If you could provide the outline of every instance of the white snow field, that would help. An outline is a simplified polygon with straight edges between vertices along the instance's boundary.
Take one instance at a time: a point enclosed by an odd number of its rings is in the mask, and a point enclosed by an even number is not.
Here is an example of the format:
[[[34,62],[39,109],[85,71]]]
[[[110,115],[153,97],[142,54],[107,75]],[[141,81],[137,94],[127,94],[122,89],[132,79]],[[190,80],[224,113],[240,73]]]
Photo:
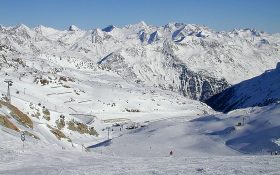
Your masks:
[[[272,106],[261,108],[253,108],[242,110],[234,111],[230,114],[221,114],[205,116],[191,120],[193,117],[182,117],[162,120],[154,122],[144,127],[124,133],[123,136],[113,138],[110,145],[93,148],[88,152],[76,149],[63,149],[56,144],[44,143],[35,139],[29,138],[24,142],[24,150],[19,134],[13,132],[7,129],[1,128],[0,132],[1,136],[0,151],[1,159],[0,174],[279,174],[280,155],[270,155],[267,149],[273,150],[273,146],[268,148],[267,144],[273,144],[279,137],[279,130],[271,131],[280,124],[280,120],[273,120],[278,117],[280,113],[280,105],[272,105]],[[251,152],[247,155],[236,151],[250,144],[256,144],[251,146]],[[234,138],[241,146],[237,147],[232,146],[235,150],[226,146],[226,142]],[[242,121],[243,116],[247,117],[243,126],[234,126],[237,122]],[[250,154],[255,152],[255,147],[264,148],[256,154]],[[175,153],[171,156],[168,154],[171,149]],[[262,120],[271,121],[275,123],[263,122]],[[251,137],[247,140],[242,138]]]
[[[271,154],[271,152],[279,151],[279,141],[280,135],[279,131],[280,121],[279,117],[280,113],[280,104],[274,104],[266,107],[256,107],[233,111],[228,114],[220,114],[208,115],[193,119],[187,117],[183,117],[167,119],[151,123],[144,127],[127,132],[120,137],[113,138],[110,144],[91,149],[95,151],[114,156],[148,157],[159,156],[166,156],[172,150],[177,157],[199,156],[220,155],[241,155],[239,154],[264,155]]]
[[[229,32],[217,32],[204,26],[170,23],[164,26],[151,26],[142,22],[120,28],[111,25],[103,29],[83,30],[73,25],[68,30],[62,31],[42,26],[31,29],[24,25],[13,27],[0,27],[0,174],[142,174],[280,174],[280,156],[269,154],[279,152],[280,142],[280,109],[279,104],[275,103],[262,107],[251,107],[232,111],[227,114],[218,113],[202,102],[211,96],[234,84],[256,76],[268,69],[274,68],[280,57],[280,34],[270,34],[250,29],[242,29]],[[14,81],[10,88],[11,103],[7,103],[7,80]],[[24,146],[21,139],[23,132],[25,136]]]
[[[145,175],[156,174],[179,174],[183,175],[187,174],[209,174],[213,175],[220,174],[246,174],[250,175],[261,174],[279,174],[279,157],[273,156],[232,156],[192,157],[154,157],[150,158],[136,157],[129,158],[125,157],[114,157],[91,153],[82,153],[65,151],[33,150],[31,155],[27,153],[5,153],[9,154],[4,163],[1,164],[1,174],[9,175],[13,174],[24,175],[38,175],[36,174],[54,175],[58,174],[65,175],[76,175],[85,174],[83,175],[100,174],[141,174]]]

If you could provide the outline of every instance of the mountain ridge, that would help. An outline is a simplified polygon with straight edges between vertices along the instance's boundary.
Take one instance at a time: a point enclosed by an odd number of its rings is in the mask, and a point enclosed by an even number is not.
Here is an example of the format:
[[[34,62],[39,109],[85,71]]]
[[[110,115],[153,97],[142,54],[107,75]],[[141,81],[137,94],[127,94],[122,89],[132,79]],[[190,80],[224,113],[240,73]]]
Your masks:
[[[275,69],[265,71],[264,73],[260,75],[242,82],[226,89],[220,93],[216,94],[205,102],[214,109],[218,111],[228,112],[235,109],[250,107],[259,106],[265,106],[280,101],[280,95],[279,91],[280,87],[279,85],[280,79],[279,80],[280,74],[280,62],[277,64]]]
[[[22,24],[14,27],[2,27],[0,34],[1,44],[16,51],[10,54],[6,53],[1,53],[6,57],[20,57],[24,61],[25,59],[23,55],[40,58],[40,55],[46,55],[47,57],[62,58],[69,60],[71,56],[77,62],[76,68],[81,69],[81,65],[90,65],[87,66],[95,69],[99,67],[98,63],[109,54],[116,55],[120,54],[122,57],[115,57],[117,61],[113,61],[105,66],[132,83],[138,82],[144,86],[154,86],[174,91],[186,95],[188,98],[201,99],[205,100],[211,96],[219,92],[232,84],[251,78],[264,71],[271,68],[279,61],[280,53],[280,38],[277,34],[273,35],[253,29],[246,29],[234,30],[230,32],[217,32],[205,26],[201,26],[193,24],[175,23],[169,23],[163,26],[157,26],[147,25],[144,21],[136,24],[127,26],[120,28],[110,25],[102,29],[85,30],[81,29],[73,31],[63,30],[63,31],[43,26],[39,26],[32,29]],[[207,81],[211,88],[199,90],[203,83],[196,80],[194,91],[190,91],[187,87],[192,85],[195,77],[190,77],[186,79],[183,86],[180,78],[184,73],[183,69],[174,68],[180,65],[202,77],[205,75],[212,78],[216,82],[224,80],[228,85],[221,89],[214,86],[212,82]],[[201,97],[200,91],[204,94],[211,94],[206,97]],[[56,65],[58,70],[62,65]],[[114,70],[117,66],[118,70]],[[134,76],[127,76],[130,74]]]

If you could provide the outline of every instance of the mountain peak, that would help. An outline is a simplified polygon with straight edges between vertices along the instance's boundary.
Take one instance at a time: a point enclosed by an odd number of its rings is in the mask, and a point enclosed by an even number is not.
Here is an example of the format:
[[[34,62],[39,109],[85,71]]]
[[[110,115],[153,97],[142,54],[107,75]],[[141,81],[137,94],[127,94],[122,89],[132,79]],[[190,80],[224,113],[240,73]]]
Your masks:
[[[148,28],[148,26],[144,21],[140,21],[139,23],[127,25],[124,27],[127,28],[134,30],[144,30]]]
[[[140,22],[133,25],[131,26],[139,27],[140,28],[144,28],[148,26],[144,21],[140,21]]]
[[[43,34],[43,35],[47,35],[52,34],[59,31],[60,30],[53,29],[55,28],[48,27],[41,25],[39,25],[33,29],[35,32]]]
[[[47,27],[43,25],[39,25],[34,28],[35,31],[40,30],[51,29],[55,30],[55,29],[48,27]]]
[[[148,42],[149,44],[153,44],[152,43],[159,40],[160,38],[160,33],[157,31],[156,31],[151,34],[150,35]]]
[[[140,21],[138,24],[143,26],[147,26],[147,25],[144,21]]]
[[[31,29],[27,26],[23,24],[19,24],[14,27],[12,28],[15,30],[27,30]]]
[[[69,31],[76,31],[80,30],[77,26],[73,25],[71,25],[68,30]]]
[[[106,27],[101,30],[105,32],[110,32],[114,30],[116,27],[114,25],[110,25]]]

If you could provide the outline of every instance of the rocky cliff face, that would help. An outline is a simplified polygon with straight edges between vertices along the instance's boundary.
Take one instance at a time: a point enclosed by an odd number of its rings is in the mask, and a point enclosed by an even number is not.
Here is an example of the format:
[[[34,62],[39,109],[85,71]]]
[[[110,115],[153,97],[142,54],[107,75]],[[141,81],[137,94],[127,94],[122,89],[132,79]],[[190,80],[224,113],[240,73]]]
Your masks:
[[[220,92],[226,88],[230,86],[230,84],[224,79],[219,79],[208,76],[201,73],[196,73],[192,71],[188,70],[188,68],[184,66],[182,66],[182,72],[179,78],[180,80],[180,90],[184,96],[190,97],[192,99],[199,100],[204,102],[211,97],[216,94]]]

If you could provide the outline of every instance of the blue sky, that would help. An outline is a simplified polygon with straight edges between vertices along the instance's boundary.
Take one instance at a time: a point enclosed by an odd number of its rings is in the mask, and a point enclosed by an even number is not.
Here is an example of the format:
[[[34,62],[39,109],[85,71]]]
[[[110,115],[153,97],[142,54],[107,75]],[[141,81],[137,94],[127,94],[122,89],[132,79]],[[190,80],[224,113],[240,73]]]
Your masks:
[[[30,27],[34,27],[40,24],[60,29],[65,29],[72,24],[84,29],[101,28],[111,24],[121,27],[127,24],[131,24],[144,21],[148,24],[157,25],[163,25],[169,22],[179,22],[201,24],[217,30],[231,30],[234,28],[254,28],[272,33],[280,32],[280,0],[0,0],[0,24],[7,26],[12,26],[23,23]]]

